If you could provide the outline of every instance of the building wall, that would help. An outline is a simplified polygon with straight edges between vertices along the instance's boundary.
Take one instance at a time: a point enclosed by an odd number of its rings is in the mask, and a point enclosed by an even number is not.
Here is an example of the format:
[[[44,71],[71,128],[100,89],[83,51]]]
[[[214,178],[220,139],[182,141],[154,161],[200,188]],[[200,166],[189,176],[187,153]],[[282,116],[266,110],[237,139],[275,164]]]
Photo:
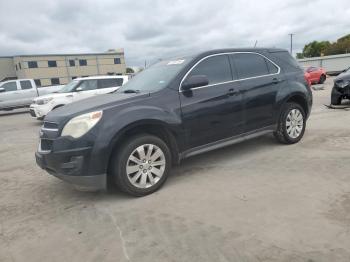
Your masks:
[[[8,77],[16,77],[16,72],[14,67],[13,58],[11,57],[0,57],[0,81]]]
[[[350,54],[340,54],[342,55],[337,55],[318,57],[308,58],[302,59],[298,59],[298,62],[303,66],[313,66],[322,67],[329,73],[335,72],[339,72],[350,67]]]
[[[15,67],[15,74],[19,79],[27,78],[31,78],[36,80],[40,80],[42,86],[52,85],[51,78],[59,78],[59,84],[65,84],[77,77],[82,77],[100,75],[105,75],[109,74],[113,75],[118,74],[126,74],[126,68],[124,54],[123,50],[120,51],[95,54],[85,54],[49,55],[17,56],[13,58],[12,67]],[[37,68],[30,68],[28,63],[33,61],[37,63]],[[48,61],[56,61],[56,67],[48,67]],[[86,65],[80,65],[80,60],[86,61]],[[115,64],[115,58],[119,59],[120,64]],[[70,65],[70,60],[74,61],[74,65]]]

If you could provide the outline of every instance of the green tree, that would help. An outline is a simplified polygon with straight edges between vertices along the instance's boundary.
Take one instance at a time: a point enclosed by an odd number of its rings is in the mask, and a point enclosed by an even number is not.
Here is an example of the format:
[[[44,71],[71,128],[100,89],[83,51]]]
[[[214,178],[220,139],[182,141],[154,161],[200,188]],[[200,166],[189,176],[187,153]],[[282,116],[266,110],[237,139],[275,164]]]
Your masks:
[[[297,58],[312,57],[317,57],[323,55],[334,55],[339,54],[350,53],[350,34],[349,34],[340,38],[335,42],[331,43],[328,41],[320,41],[322,42],[315,41],[311,42],[304,46],[302,53],[297,53]]]
[[[326,52],[330,46],[332,44],[328,41],[324,41],[318,42],[319,41],[314,41],[304,46],[302,54],[305,57],[316,57],[320,56]]]

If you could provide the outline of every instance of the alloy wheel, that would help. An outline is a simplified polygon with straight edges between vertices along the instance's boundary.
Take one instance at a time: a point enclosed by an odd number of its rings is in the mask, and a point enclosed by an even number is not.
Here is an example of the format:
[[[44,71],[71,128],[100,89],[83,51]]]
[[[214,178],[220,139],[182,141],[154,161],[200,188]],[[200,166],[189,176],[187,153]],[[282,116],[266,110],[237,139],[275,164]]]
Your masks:
[[[304,120],[303,115],[300,111],[299,109],[292,109],[288,114],[286,120],[286,128],[288,136],[294,139],[298,138],[301,134],[303,129],[304,124]]]
[[[142,188],[142,189],[151,187],[158,183],[163,175],[165,170],[166,162],[165,155],[163,151],[157,146],[153,144],[145,144],[136,148],[130,155],[127,161],[126,169],[126,173],[129,180],[132,185],[138,188]]]

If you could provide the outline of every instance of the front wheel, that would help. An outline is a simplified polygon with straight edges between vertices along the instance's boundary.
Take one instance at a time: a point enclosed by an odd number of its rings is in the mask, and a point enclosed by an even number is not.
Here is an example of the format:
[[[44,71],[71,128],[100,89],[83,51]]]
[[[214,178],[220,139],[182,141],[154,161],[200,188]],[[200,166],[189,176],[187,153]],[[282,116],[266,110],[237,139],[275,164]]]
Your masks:
[[[165,142],[158,137],[146,134],[143,134],[132,137],[123,143],[123,144],[118,152],[112,160],[112,173],[115,182],[118,188],[127,193],[136,196],[144,196],[152,193],[159,189],[163,185],[167,178],[171,167],[171,154],[169,149]]]
[[[299,104],[295,103],[287,103],[283,109],[278,123],[278,127],[274,134],[276,138],[280,143],[287,144],[293,144],[299,142],[303,136],[305,131],[306,121],[306,117],[305,113],[303,109]]]

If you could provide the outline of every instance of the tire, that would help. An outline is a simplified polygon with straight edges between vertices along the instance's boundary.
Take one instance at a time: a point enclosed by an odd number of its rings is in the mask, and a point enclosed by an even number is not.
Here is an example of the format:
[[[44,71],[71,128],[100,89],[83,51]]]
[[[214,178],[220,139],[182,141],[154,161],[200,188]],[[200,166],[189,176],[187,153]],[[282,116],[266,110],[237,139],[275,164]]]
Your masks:
[[[118,151],[112,158],[111,168],[113,179],[117,187],[122,191],[128,194],[139,197],[150,194],[158,190],[165,182],[170,172],[171,164],[171,154],[169,149],[165,142],[156,136],[145,134],[141,134],[130,138],[123,143]],[[164,165],[154,165],[154,163],[164,163]],[[145,156],[140,155],[138,152],[142,152],[142,149]],[[153,151],[149,151],[151,147]]]
[[[319,80],[319,84],[323,84],[326,80],[326,75],[321,75]]]
[[[306,115],[304,110],[299,104],[291,102],[293,103],[286,103],[283,108],[279,120],[277,130],[273,133],[278,142],[285,144],[294,144],[300,141],[304,134],[306,125]],[[302,117],[300,121],[300,116]],[[292,130],[296,130],[295,132]]]
[[[340,105],[342,100],[343,99],[339,96],[332,96],[331,99],[331,104],[334,105]]]

